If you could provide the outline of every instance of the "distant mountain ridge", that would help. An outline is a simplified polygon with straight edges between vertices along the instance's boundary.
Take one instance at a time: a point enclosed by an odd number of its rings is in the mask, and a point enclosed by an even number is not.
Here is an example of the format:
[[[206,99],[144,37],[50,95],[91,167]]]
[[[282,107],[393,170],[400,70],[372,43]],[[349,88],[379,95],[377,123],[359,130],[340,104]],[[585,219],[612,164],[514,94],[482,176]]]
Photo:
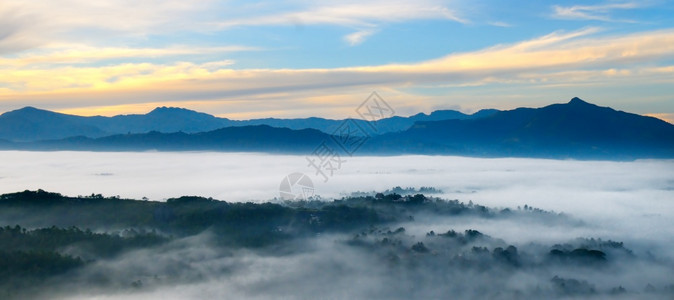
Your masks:
[[[39,109],[32,107],[26,107],[21,109],[4,113],[0,117],[0,139],[19,141],[31,141],[38,140],[55,139],[73,136],[80,136],[100,137],[108,133],[93,125],[82,122],[83,117],[61,114]]]
[[[674,158],[674,125],[656,118],[629,113],[588,103],[578,98],[574,98],[566,104],[554,104],[539,108],[520,108],[504,111],[487,111],[467,117],[459,112],[444,111],[421,116],[417,115],[406,118],[395,117],[379,121],[376,126],[384,126],[389,121],[392,127],[414,121],[410,128],[400,131],[392,131],[370,136],[354,153],[365,155],[430,154],[490,157],[522,157],[603,159]],[[189,133],[185,132],[163,133],[155,131],[147,133],[119,134],[102,137],[89,137],[83,136],[43,141],[24,142],[0,141],[0,149],[42,150],[144,151],[149,150],[172,151],[200,150],[207,151],[246,151],[302,154],[309,155],[324,142],[330,148],[340,152],[339,136],[334,136],[314,128],[300,130],[266,125],[231,126],[204,132]],[[173,109],[158,109],[148,114],[177,113],[186,113]],[[187,114],[200,114],[188,110]],[[206,115],[202,120],[212,119]],[[337,121],[321,119],[322,122]]]
[[[139,134],[125,134],[113,135],[99,138],[75,137],[59,140],[54,140],[24,143],[15,143],[14,146],[24,150],[79,150],[102,151],[145,151],[149,150],[170,151],[229,151],[252,152],[287,153],[309,152],[323,141],[331,142],[329,135],[314,129],[308,129],[294,130],[286,128],[279,128],[266,125],[253,125],[249,126],[237,126],[227,127],[207,132],[193,133],[176,132],[172,133],[162,133],[155,131]]]
[[[588,103],[576,97],[566,104],[554,104],[540,108],[518,108],[513,110],[501,111],[487,117],[468,120],[447,120],[428,122],[418,122],[409,130],[396,134],[385,134],[374,138],[372,142],[367,144],[366,150],[377,152],[386,152],[393,145],[408,145],[404,147],[398,147],[396,153],[404,152],[415,153],[452,153],[477,156],[505,156],[590,158],[613,157],[631,158],[640,157],[674,157],[674,125],[656,118],[624,112]]]
[[[225,118],[221,118],[183,108],[165,107],[159,107],[146,114],[121,115],[110,117],[97,116],[87,117],[63,114],[39,109],[32,107],[26,107],[21,109],[4,113],[0,117],[0,139],[23,142],[58,139],[80,136],[95,138],[118,134],[158,132],[167,133],[183,132],[188,133],[206,132],[226,127],[239,126],[266,125],[274,127],[296,129],[315,129],[328,133],[333,133],[345,121],[312,117],[308,118],[286,119],[269,118],[246,120],[232,120]],[[496,110],[483,110],[472,115],[464,114],[460,112],[451,110],[438,110],[428,115],[421,113],[408,117],[400,117],[396,116],[378,121],[376,131],[366,124],[366,120],[352,119],[370,135],[401,131],[406,130],[418,121],[430,121],[450,119],[466,119],[482,117],[496,112]]]

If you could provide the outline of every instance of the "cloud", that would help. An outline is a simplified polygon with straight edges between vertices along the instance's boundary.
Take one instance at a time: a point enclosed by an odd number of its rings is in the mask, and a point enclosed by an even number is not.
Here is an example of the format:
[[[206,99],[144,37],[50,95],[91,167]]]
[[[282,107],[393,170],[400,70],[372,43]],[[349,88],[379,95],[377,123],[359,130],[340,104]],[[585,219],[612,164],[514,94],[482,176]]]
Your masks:
[[[0,55],[21,51],[35,46],[41,43],[33,36],[31,36],[30,32],[35,30],[36,25],[39,21],[32,17],[9,5],[3,5],[4,6],[0,6]]]
[[[330,25],[358,29],[353,33],[345,36],[344,40],[352,46],[362,43],[365,38],[375,33],[382,23],[397,23],[415,20],[447,20],[460,23],[469,23],[469,21],[461,17],[443,1],[429,0],[413,1],[407,0],[385,1],[375,0],[377,1],[345,1],[299,2],[303,4],[289,12],[254,15],[243,18],[231,18],[214,24],[216,28],[227,29],[234,27],[248,26],[291,25],[295,26],[314,25]]]
[[[168,57],[189,56],[209,54],[220,54],[245,51],[258,51],[263,50],[257,47],[242,46],[200,47],[174,46],[163,48],[142,48],[120,47],[96,47],[77,44],[61,44],[48,47],[42,47],[43,51],[16,55],[12,58],[0,58],[0,68],[9,66],[18,67],[30,65],[42,65],[75,64],[93,63],[103,60],[138,58],[149,58]]]
[[[34,47],[49,45],[55,43],[76,43],[86,39],[89,44],[104,44],[121,37],[141,39],[151,34],[160,34],[170,32],[197,31],[202,28],[199,22],[193,21],[207,15],[212,6],[212,1],[202,1],[191,3],[175,0],[162,1],[154,0],[140,2],[124,0],[119,1],[103,0],[81,1],[77,0],[49,1],[33,1],[5,0],[0,8],[0,28],[12,30],[11,40],[0,36],[0,54],[16,52]]]
[[[235,26],[287,25],[300,24],[325,24],[352,27],[363,27],[373,26],[383,22],[401,22],[422,19],[443,19],[461,23],[468,23],[442,1],[428,0],[413,1],[407,0],[385,1],[376,1],[334,1],[308,2],[290,12],[263,14],[259,16],[229,19],[215,24],[221,28],[227,28]]]
[[[76,43],[86,39],[89,45],[111,44],[110,40],[141,41],[150,36],[189,32],[194,33],[212,33],[241,26],[308,25],[330,25],[357,29],[361,31],[387,23],[393,23],[424,19],[438,19],[464,23],[468,21],[458,16],[446,1],[435,0],[357,1],[302,1],[262,2],[252,4],[248,2],[211,0],[194,2],[153,0],[140,2],[127,0],[94,0],[90,1],[72,0],[38,2],[14,0],[5,0],[0,8],[0,53],[15,53],[26,49],[58,43]]]
[[[622,3],[609,3],[597,5],[577,5],[565,7],[557,5],[553,6],[554,12],[553,17],[561,19],[580,20],[595,20],[613,22],[635,22],[630,20],[618,20],[614,19],[610,16],[610,12],[617,10],[625,10],[638,8],[643,5],[636,2],[624,2]]]
[[[363,248],[344,245],[353,235],[319,234],[310,239],[281,244],[260,251],[223,247],[218,235],[207,233],[175,240],[163,246],[132,251],[113,258],[94,261],[83,269],[58,278],[53,285],[59,294],[47,289],[47,297],[61,299],[183,299],[228,298],[262,299],[331,298],[383,299],[438,298],[451,294],[458,298],[481,298],[474,291],[493,291],[498,299],[507,290],[517,289],[538,298],[553,276],[581,278],[593,283],[602,294],[619,285],[636,295],[649,283],[660,289],[671,284],[672,248],[674,241],[674,203],[670,201],[674,182],[674,160],[649,160],[626,162],[501,158],[493,159],[439,156],[356,157],[350,158],[327,184],[314,179],[319,195],[335,198],[356,191],[381,191],[396,186],[434,186],[444,191],[440,197],[516,211],[513,215],[482,218],[474,215],[445,217],[408,212],[415,215],[414,221],[387,224],[391,230],[403,226],[406,236],[387,237],[401,240],[402,247],[381,248],[374,245]],[[309,172],[304,156],[239,153],[175,153],[31,152],[10,151],[2,153],[5,162],[1,171],[2,193],[41,188],[72,195],[98,193],[139,198],[145,195],[155,200],[182,195],[211,196],[231,202],[262,201],[277,196],[279,182],[291,171]],[[609,248],[601,249],[608,253],[611,264],[599,269],[540,263],[554,244],[575,243],[577,236],[617,240],[635,252],[633,257],[611,257]],[[468,253],[473,246],[504,247],[515,244],[528,267],[515,270],[503,270],[493,265],[476,265],[467,259],[467,269],[449,262]],[[502,241],[479,241],[462,246],[443,242],[446,238],[425,237],[430,230],[440,233],[455,230],[475,229]],[[6,211],[3,225],[46,226],[56,221],[28,218]],[[515,207],[526,205],[568,214],[560,218],[546,214],[520,214]],[[435,251],[426,256],[409,251],[411,245],[420,241]],[[143,288],[129,292],[128,287],[136,280],[142,280]],[[398,254],[402,264],[392,264],[388,253]],[[373,240],[381,240],[381,235],[369,234]]]
[[[488,24],[493,26],[500,27],[513,27],[513,25],[509,23],[501,21],[494,21],[492,22],[488,22]]]
[[[645,84],[656,75],[671,73],[671,67],[653,67],[655,63],[674,57],[674,30],[666,30],[642,32],[626,35],[611,35],[597,36],[598,28],[588,28],[571,32],[555,32],[541,37],[512,44],[499,45],[472,52],[455,53],[436,59],[416,63],[330,68],[296,69],[233,69],[228,67],[230,60],[199,63],[185,61],[169,63],[128,63],[99,66],[87,65],[65,65],[41,66],[37,63],[29,64],[32,57],[5,60],[4,67],[0,66],[0,80],[3,84],[0,94],[0,102],[6,106],[30,102],[34,104],[56,102],[71,108],[92,106],[94,98],[98,106],[108,106],[158,102],[216,101],[221,102],[250,100],[249,104],[260,109],[266,106],[264,99],[292,103],[294,98],[324,96],[363,93],[384,87],[396,89],[420,87],[428,85],[490,84],[501,82],[528,82],[533,75],[553,81],[557,84],[577,83],[589,74],[598,80],[606,82],[628,78],[633,85],[639,82]],[[96,54],[93,49],[84,52],[91,53],[92,60],[124,54],[130,55],[143,54],[142,50],[114,49]],[[192,51],[178,48],[158,50],[157,55],[172,55]],[[329,108],[317,102],[303,102],[302,106]],[[197,53],[219,50],[206,48],[193,50]],[[55,56],[67,61],[68,55],[56,52]],[[570,76],[556,76],[565,73]]]
[[[374,34],[374,31],[370,30],[361,30],[345,36],[344,38],[352,47],[361,43],[368,37],[373,34]]]

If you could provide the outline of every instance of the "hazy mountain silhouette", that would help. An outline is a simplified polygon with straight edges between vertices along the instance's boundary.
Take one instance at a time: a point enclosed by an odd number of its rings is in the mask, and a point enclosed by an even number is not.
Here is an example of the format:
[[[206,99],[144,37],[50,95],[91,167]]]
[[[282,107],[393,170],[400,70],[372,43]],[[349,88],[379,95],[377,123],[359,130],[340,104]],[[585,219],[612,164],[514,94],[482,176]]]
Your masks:
[[[150,150],[173,151],[195,151],[199,150],[286,153],[311,152],[324,141],[335,147],[331,140],[329,135],[314,129],[293,130],[286,128],[278,128],[265,125],[253,125],[251,126],[234,126],[201,133],[186,133],[182,132],[170,133],[162,133],[154,131],[148,133],[115,135],[100,138],[74,137],[58,140],[54,140],[25,143],[15,143],[14,146],[21,149],[40,150],[82,150],[105,151],[145,151]]]
[[[224,127],[231,126],[230,120],[216,117],[211,115],[182,108],[164,107],[158,107],[147,114],[141,115],[120,115],[112,117],[101,117],[101,116],[86,118],[84,121],[105,131],[111,134],[128,133],[144,133],[154,131],[167,133],[180,132],[198,132],[209,131]]]
[[[345,120],[336,120],[313,117],[309,118],[285,119],[270,118],[246,120],[232,120],[190,110],[182,108],[164,107],[159,107],[147,114],[120,115],[112,117],[86,117],[63,114],[27,107],[0,115],[0,139],[6,139],[12,141],[33,141],[59,139],[71,137],[82,136],[93,138],[118,134],[159,132],[166,133],[184,132],[189,133],[207,132],[226,127],[237,126],[266,125],[274,127],[296,129],[315,129],[328,133],[334,133]],[[363,120],[352,119],[371,135],[406,130],[418,121],[427,121],[453,119],[466,119],[480,117],[496,112],[493,110],[486,110],[470,115],[451,110],[440,110],[428,115],[422,113],[409,117],[396,117],[380,120],[375,130]]]
[[[555,104],[540,108],[520,108],[508,111],[500,111],[486,117],[468,120],[447,120],[428,122],[419,122],[407,131],[396,134],[387,134],[376,137],[366,145],[365,150],[375,152],[387,152],[393,148],[395,152],[461,154],[484,156],[546,156],[583,158],[602,157],[674,157],[674,125],[656,118],[627,113],[588,103],[578,98],[573,98],[570,102],[563,104]]]
[[[5,113],[0,116],[0,139],[19,141],[27,141],[64,138],[65,137],[81,135],[96,137],[104,136],[108,133],[95,126],[82,121],[83,117],[62,114],[30,107],[26,107],[21,109]]]
[[[376,126],[372,126],[367,120],[359,119],[354,119],[338,120],[318,118],[282,119],[270,118],[245,121],[234,121],[238,123],[229,126],[264,125],[269,125],[275,127],[283,127],[293,129],[298,129],[313,128],[333,135],[346,120],[354,122],[369,135],[376,135],[385,133],[398,132],[407,130],[417,122],[422,121],[431,121],[455,119],[471,119],[483,117],[491,115],[499,110],[486,109],[471,115],[462,113],[454,110],[439,110],[435,111],[430,114],[421,113],[408,117],[395,116],[376,121]]]
[[[625,159],[656,157],[674,158],[674,125],[655,118],[628,113],[588,103],[578,98],[573,98],[570,102],[537,108],[522,108],[506,111],[485,110],[470,116],[454,111],[437,111],[429,115],[419,114],[407,118],[397,117],[377,121],[376,130],[388,134],[372,135],[358,150],[357,154],[401,154],[405,153],[483,156],[510,156],[533,157]],[[53,120],[67,121],[56,127],[61,132],[69,130],[85,133],[78,137],[35,142],[13,143],[0,141],[0,147],[7,149],[82,150],[200,150],[233,151],[286,152],[309,154],[323,142],[336,151],[341,151],[334,137],[318,129],[294,129],[273,127],[269,125],[232,126],[203,132],[185,132],[163,133],[152,131],[148,133],[121,134],[92,138],[85,135],[100,135],[101,130],[72,121],[73,117],[31,109],[24,109]],[[150,128],[152,118],[160,123],[168,119],[178,119],[174,124],[164,124],[163,130],[172,131],[184,128],[198,129],[217,126],[222,119],[188,110],[171,108],[159,108],[146,115],[84,118],[96,120],[103,129],[118,130],[122,127],[111,127],[121,119],[126,126]],[[247,121],[232,121],[241,125],[247,122],[265,122],[281,126],[315,126],[324,129],[334,125],[330,122],[345,122],[316,118],[286,120],[278,119],[262,119]],[[415,122],[408,130],[392,131],[405,126],[410,122]],[[362,127],[371,127],[360,119]],[[8,121],[16,114],[9,114]]]

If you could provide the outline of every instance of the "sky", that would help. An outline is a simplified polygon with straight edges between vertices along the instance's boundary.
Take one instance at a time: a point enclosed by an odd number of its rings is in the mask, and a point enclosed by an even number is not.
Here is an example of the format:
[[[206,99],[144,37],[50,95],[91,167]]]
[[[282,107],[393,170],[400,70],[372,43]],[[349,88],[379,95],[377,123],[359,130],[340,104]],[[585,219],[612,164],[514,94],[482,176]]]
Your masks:
[[[146,113],[158,106],[182,107],[234,119],[269,117],[355,117],[358,106],[375,90],[401,116],[441,109],[455,109],[469,113],[484,108],[510,109],[521,106],[536,107],[565,102],[576,96],[595,104],[674,121],[674,2],[663,0],[627,1],[555,1],[437,0],[335,1],[277,0],[273,1],[91,0],[1,0],[0,5],[0,113],[30,106],[79,115],[107,115]]]

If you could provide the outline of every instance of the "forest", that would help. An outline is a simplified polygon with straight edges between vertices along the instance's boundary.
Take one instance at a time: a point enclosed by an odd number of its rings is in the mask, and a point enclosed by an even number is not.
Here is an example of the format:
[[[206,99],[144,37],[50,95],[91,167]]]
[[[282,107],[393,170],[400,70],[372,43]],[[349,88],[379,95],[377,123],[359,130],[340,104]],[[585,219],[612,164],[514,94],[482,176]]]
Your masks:
[[[259,203],[235,203],[194,196],[171,198],[164,202],[107,197],[97,194],[74,197],[39,190],[0,195],[0,246],[0,299],[19,299],[61,296],[67,298],[75,291],[79,295],[150,293],[162,286],[224,281],[246,270],[239,263],[245,256],[260,261],[264,258],[306,259],[308,253],[323,258],[319,265],[327,263],[336,269],[335,274],[358,275],[347,266],[362,260],[377,270],[389,274],[378,280],[406,283],[358,295],[376,298],[440,297],[451,294],[459,298],[483,297],[498,298],[635,296],[674,297],[674,280],[659,282],[640,282],[630,265],[671,270],[672,262],[662,258],[636,253],[622,242],[588,237],[551,244],[542,243],[516,244],[498,238],[499,232],[483,232],[473,229],[436,228],[432,220],[443,219],[470,220],[512,220],[550,225],[583,226],[583,221],[567,215],[526,206],[515,208],[496,208],[433,197],[434,188],[422,188],[428,195],[398,187],[381,193],[362,192],[334,200],[282,201]],[[230,266],[221,270],[205,270],[202,262],[227,260]],[[329,262],[336,249],[343,249],[352,259],[347,263]],[[160,265],[123,267],[127,260],[138,260],[155,263]],[[274,287],[275,278],[268,278],[259,283],[270,287],[273,295],[284,294]],[[195,258],[192,253],[208,252]],[[525,283],[512,285],[520,278]]]

